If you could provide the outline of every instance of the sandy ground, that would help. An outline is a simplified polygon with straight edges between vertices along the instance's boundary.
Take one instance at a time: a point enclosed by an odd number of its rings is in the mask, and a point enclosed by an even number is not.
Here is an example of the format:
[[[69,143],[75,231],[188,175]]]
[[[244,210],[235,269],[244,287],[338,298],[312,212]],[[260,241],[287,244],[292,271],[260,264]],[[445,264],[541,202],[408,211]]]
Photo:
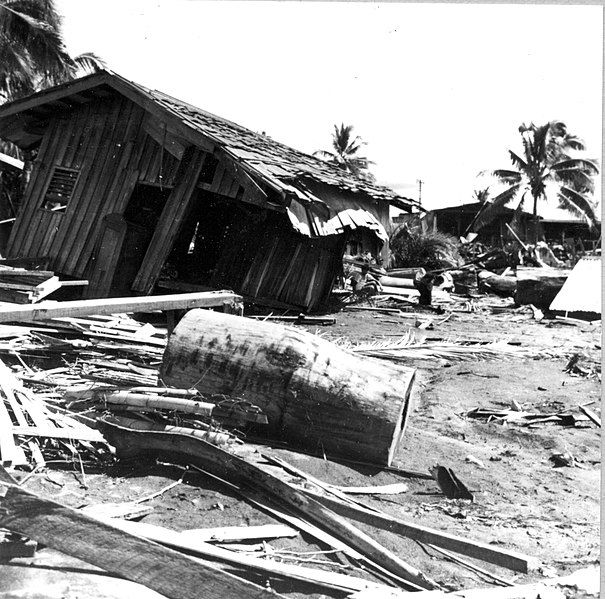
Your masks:
[[[535,556],[545,564],[543,570],[526,576],[478,561],[473,562],[507,580],[520,583],[539,579],[545,575],[564,574],[599,562],[599,533],[600,431],[588,421],[567,427],[547,422],[531,429],[514,424],[503,425],[467,417],[467,412],[474,408],[508,409],[514,399],[524,410],[551,413],[567,411],[579,416],[578,405],[600,399],[600,380],[595,376],[574,376],[564,371],[569,354],[579,352],[584,365],[595,366],[600,359],[600,328],[568,326],[548,321],[536,322],[527,314],[504,313],[500,314],[455,312],[450,319],[425,332],[415,328],[416,335],[433,339],[506,340],[558,354],[537,359],[448,360],[415,360],[408,363],[417,369],[417,379],[412,397],[413,407],[393,466],[423,472],[437,464],[450,467],[475,495],[475,502],[446,499],[435,482],[359,466],[338,464],[285,449],[274,449],[278,455],[318,478],[338,484],[361,486],[406,482],[409,490],[399,495],[376,497],[363,501],[391,514],[465,537]],[[153,597],[158,595],[98,573],[88,565],[44,548],[33,558],[18,559],[0,566],[0,597],[54,597],[66,599],[93,597]],[[72,506],[139,499],[180,478],[182,471],[171,465],[136,462],[116,464],[104,472],[87,472],[85,488],[74,470],[57,469],[31,477],[25,488]],[[277,521],[201,475],[190,472],[181,483],[147,504],[155,509],[143,521],[178,529],[271,523]],[[482,577],[407,539],[359,525],[380,542],[448,589],[490,586]],[[367,312],[338,312],[335,325],[304,327],[329,339],[363,341],[394,339],[414,326],[414,319]],[[321,597],[317,589],[271,580],[272,587],[293,597]],[[272,540],[272,547],[300,551],[321,549],[305,538]],[[573,466],[555,467],[550,457],[561,452],[573,455]],[[251,579],[265,585],[266,577],[252,575]],[[598,402],[590,407],[600,415]],[[437,323],[444,317],[428,315]]]

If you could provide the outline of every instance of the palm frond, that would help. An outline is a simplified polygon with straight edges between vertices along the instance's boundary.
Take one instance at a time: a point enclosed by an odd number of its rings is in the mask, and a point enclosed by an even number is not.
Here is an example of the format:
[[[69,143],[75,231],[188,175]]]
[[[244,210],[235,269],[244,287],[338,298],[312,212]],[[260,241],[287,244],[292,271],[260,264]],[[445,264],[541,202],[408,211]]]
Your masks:
[[[398,339],[378,340],[370,343],[355,345],[341,342],[340,345],[353,352],[371,357],[386,359],[398,362],[408,362],[413,359],[474,360],[479,359],[552,357],[557,355],[556,351],[511,345],[505,339],[488,343],[455,340],[437,343],[418,340],[412,330]]]
[[[82,76],[92,74],[106,68],[106,64],[99,56],[92,52],[87,52],[77,56],[73,59],[76,66],[76,75],[81,77]]]
[[[522,177],[521,173],[517,171],[508,170],[504,169],[498,169],[491,172],[492,175],[501,181],[507,183],[512,184],[520,182]]]
[[[549,134],[550,129],[550,125],[546,124],[535,128],[533,135],[533,149],[532,156],[539,160],[542,156],[545,156],[547,139]]]
[[[482,208],[475,218],[472,230],[477,233],[480,229],[489,224],[498,216],[502,213],[505,207],[516,198],[522,186],[522,183],[517,183],[493,198],[488,202],[484,204]]]
[[[550,169],[556,173],[568,170],[580,170],[588,173],[597,174],[599,173],[599,169],[596,163],[588,159],[575,158],[573,159],[564,160],[550,166]]]
[[[584,219],[592,227],[597,228],[598,224],[598,219],[595,207],[587,197],[570,188],[565,186],[561,186],[557,193],[560,205],[564,209]]]
[[[516,166],[519,170],[526,171],[528,167],[528,166],[527,162],[520,157],[514,152],[510,150],[509,151],[509,155],[514,166]]]

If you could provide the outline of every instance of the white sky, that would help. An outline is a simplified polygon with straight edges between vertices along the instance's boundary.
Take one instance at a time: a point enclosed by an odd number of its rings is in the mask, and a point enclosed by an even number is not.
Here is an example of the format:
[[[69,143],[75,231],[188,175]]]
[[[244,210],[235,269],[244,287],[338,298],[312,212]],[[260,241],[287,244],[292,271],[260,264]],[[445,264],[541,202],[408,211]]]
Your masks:
[[[518,126],[523,122],[543,123],[554,118],[566,122],[570,131],[584,138],[591,156],[601,159],[602,107],[603,7],[585,6],[281,2],[211,2],[195,0],[55,0],[63,19],[64,37],[72,55],[91,50],[101,56],[113,70],[130,79],[165,92],[306,152],[329,147],[333,123],[354,124],[355,132],[366,141],[365,154],[376,163],[372,170],[380,181],[411,197],[417,197],[417,179],[423,179],[423,204],[429,207],[471,202],[479,170],[510,167],[507,148],[515,149],[519,141]]]

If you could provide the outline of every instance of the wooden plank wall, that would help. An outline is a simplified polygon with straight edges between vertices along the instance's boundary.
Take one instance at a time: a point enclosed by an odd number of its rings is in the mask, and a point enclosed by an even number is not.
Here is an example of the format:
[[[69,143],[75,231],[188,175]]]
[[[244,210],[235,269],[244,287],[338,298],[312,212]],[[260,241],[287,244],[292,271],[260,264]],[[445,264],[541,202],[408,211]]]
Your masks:
[[[38,152],[20,214],[9,240],[7,251],[9,257],[49,256],[49,268],[63,274],[81,277],[94,273],[94,260],[103,217],[108,214],[123,212],[137,181],[171,187],[180,161],[163,149],[141,128],[145,112],[129,100],[118,98],[106,100],[97,100],[80,106],[67,113],[57,114],[51,120]],[[71,199],[64,213],[43,210],[40,206],[54,166],[61,166],[78,169],[80,174]]]
[[[293,231],[285,215],[269,211],[264,222],[255,224],[241,217],[239,222],[230,227],[231,239],[226,239],[222,256],[210,285],[217,288],[227,286],[246,296],[289,304],[304,310],[312,310],[318,307],[326,300],[341,265],[344,235],[312,239]]]

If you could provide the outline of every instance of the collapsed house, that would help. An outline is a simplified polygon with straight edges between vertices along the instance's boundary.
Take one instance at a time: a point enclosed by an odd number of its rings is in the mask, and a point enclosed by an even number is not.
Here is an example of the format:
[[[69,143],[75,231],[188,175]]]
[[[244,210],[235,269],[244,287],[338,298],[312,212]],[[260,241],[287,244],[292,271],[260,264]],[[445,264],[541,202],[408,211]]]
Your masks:
[[[253,303],[310,311],[325,304],[340,266],[347,239],[353,234],[372,235],[377,250],[386,246],[390,204],[409,211],[415,202],[398,196],[390,189],[352,176],[344,170],[166,95],[145,88],[106,70],[0,107],[0,137],[12,141],[25,151],[37,151],[30,179],[5,251],[9,258],[46,258],[48,267],[64,276],[89,279],[86,298],[153,293],[155,289],[192,292],[229,287]]]

